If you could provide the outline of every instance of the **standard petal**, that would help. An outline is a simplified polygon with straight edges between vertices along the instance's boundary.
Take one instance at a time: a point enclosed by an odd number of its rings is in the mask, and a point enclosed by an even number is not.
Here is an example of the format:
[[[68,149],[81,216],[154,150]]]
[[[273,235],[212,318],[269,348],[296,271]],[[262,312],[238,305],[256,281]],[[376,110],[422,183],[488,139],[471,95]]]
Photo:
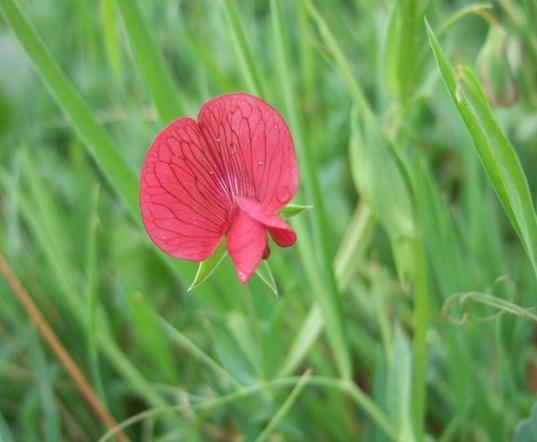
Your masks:
[[[143,223],[151,239],[166,253],[174,257],[194,261],[201,261],[210,256],[215,249],[226,228],[230,203],[226,195],[219,186],[215,171],[215,165],[208,155],[207,145],[195,121],[188,118],[181,118],[174,121],[161,131],[152,144],[142,167],[140,190],[140,201]]]
[[[266,228],[244,211],[239,208],[236,208],[232,217],[230,227],[227,233],[227,248],[241,282],[245,284],[255,271],[264,254],[267,245]]]
[[[274,240],[280,247],[288,247],[293,245],[296,241],[296,235],[292,228],[268,208],[257,201],[247,198],[242,197],[237,199],[237,205],[251,217],[266,227]]]
[[[217,166],[221,183],[231,198],[245,197],[257,200],[265,206],[275,212],[288,203],[295,194],[298,181],[298,174],[293,141],[289,130],[285,122],[275,109],[261,99],[242,93],[236,93],[219,96],[209,101],[201,108],[198,118],[198,123],[211,151],[212,158]]]

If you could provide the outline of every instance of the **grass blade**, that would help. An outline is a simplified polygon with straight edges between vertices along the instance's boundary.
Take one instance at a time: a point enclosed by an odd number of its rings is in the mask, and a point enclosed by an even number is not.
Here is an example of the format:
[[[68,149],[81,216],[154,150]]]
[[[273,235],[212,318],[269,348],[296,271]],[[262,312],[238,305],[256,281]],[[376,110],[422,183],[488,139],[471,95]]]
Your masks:
[[[534,270],[537,276],[537,220],[529,187],[525,174],[515,150],[498,123],[473,72],[465,67],[460,67],[456,74],[452,69],[431,28],[426,21],[427,31],[431,47],[450,95],[470,134],[489,178],[507,215],[524,246]]]
[[[117,0],[117,4],[125,26],[131,45],[137,57],[146,82],[154,101],[161,123],[166,124],[182,114],[182,107],[178,91],[169,70],[152,37],[152,33],[144,19],[138,0]]]
[[[10,25],[27,54],[57,102],[65,113],[78,134],[95,160],[101,167],[108,180],[126,202],[131,212],[136,214],[138,210],[137,180],[132,170],[129,168],[107,133],[97,121],[84,101],[67,78],[34,29],[26,19],[17,4],[12,0],[0,0],[0,7],[7,21]]]
[[[223,0],[225,14],[228,22],[233,44],[237,55],[239,59],[240,68],[245,79],[249,90],[254,94],[265,98],[266,90],[262,76],[259,70],[258,63],[256,63],[254,55],[248,43],[247,36],[241,21],[237,5],[235,0]]]
[[[350,378],[352,371],[352,366],[344,323],[341,304],[334,272],[333,260],[329,245],[329,232],[322,194],[316,171],[317,169],[314,154],[305,146],[302,125],[297,108],[292,86],[292,81],[289,74],[289,65],[286,52],[283,20],[279,0],[271,0],[271,7],[273,30],[275,42],[278,73],[283,90],[285,105],[296,142],[299,155],[303,161],[304,178],[308,191],[314,203],[313,211],[316,230],[318,234],[319,258],[322,264],[323,277],[327,290],[314,290],[325,321],[327,334],[333,351],[335,355],[339,373],[344,378]]]
[[[267,440],[271,434],[288,412],[294,404],[303,390],[306,385],[311,372],[309,368],[300,379],[278,411],[272,418],[260,435],[256,438],[256,442],[261,442]]]

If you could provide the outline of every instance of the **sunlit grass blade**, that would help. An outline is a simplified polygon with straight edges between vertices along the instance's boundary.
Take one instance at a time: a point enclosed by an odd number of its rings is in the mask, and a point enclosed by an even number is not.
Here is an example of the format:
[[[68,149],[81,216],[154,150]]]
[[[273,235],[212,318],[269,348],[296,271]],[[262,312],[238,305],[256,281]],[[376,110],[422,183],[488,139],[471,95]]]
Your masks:
[[[135,175],[127,165],[107,133],[97,121],[84,101],[69,81],[60,67],[33,28],[24,16],[14,0],[0,0],[0,6],[3,13],[32,62],[52,94],[71,122],[74,128],[87,147],[92,156],[101,167],[109,181],[124,199],[132,213],[137,213],[138,200],[137,189],[137,181]]]
[[[152,96],[161,121],[165,125],[182,114],[181,102],[177,88],[168,68],[153,39],[152,33],[146,22],[139,4],[138,0],[117,0],[117,4],[124,22],[132,47],[137,57],[146,82]]]
[[[430,44],[450,95],[470,133],[485,169],[503,207],[516,232],[521,240],[535,272],[537,276],[537,220],[530,191],[526,177],[515,150],[498,123],[473,72],[465,67],[460,67],[457,72],[453,71],[436,38],[430,26],[426,23]]]

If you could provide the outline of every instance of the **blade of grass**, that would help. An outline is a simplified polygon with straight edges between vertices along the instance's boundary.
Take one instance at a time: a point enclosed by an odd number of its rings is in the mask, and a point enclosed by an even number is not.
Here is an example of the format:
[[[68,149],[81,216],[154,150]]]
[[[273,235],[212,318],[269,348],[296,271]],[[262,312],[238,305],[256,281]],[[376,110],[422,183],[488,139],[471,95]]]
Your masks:
[[[39,248],[53,272],[58,285],[59,291],[68,307],[79,323],[85,324],[86,316],[81,303],[78,303],[77,290],[64,255],[54,253],[52,245],[55,241],[50,238],[50,233],[41,228],[39,221],[42,217],[35,211],[36,204],[31,205],[31,200],[25,195],[21,195],[19,202],[21,213],[37,242]],[[154,406],[164,406],[166,402],[152,387],[119,349],[116,343],[102,330],[98,330],[98,336],[99,344],[105,354],[118,371],[127,379],[134,389],[150,402]],[[10,194],[16,194],[17,190],[14,183],[9,180],[9,175],[0,170],[0,181]],[[37,175],[31,178],[36,179]]]
[[[90,408],[106,427],[112,428],[117,425],[114,419],[100,401],[97,395],[76,363],[61,343],[16,276],[2,254],[0,254],[0,272],[24,308],[34,324],[57,358],[71,378]],[[118,440],[126,442],[128,440],[127,436],[122,432],[118,434]]]
[[[254,55],[250,47],[246,33],[242,24],[237,5],[235,0],[223,0],[223,5],[234,48],[239,60],[240,68],[245,79],[249,90],[254,94],[262,97],[266,97],[266,89],[263,78],[260,72],[258,63],[256,63]]]
[[[138,181],[135,175],[114,145],[110,137],[91,112],[86,103],[76,91],[33,28],[26,19],[14,0],[0,0],[0,7],[5,16],[33,64],[61,108],[70,120],[72,126],[108,180],[123,199],[135,220],[140,223],[138,204]],[[166,264],[175,270],[185,280],[190,281],[193,274],[193,268],[187,263],[165,259]],[[158,255],[164,258],[164,254]]]
[[[417,441],[424,441],[425,414],[426,408],[427,360],[428,356],[427,333],[429,325],[429,309],[427,265],[423,241],[420,237],[414,240],[414,276],[415,280],[414,295],[413,326],[414,326],[413,347],[412,405],[412,412],[414,428]]]
[[[98,442],[107,442],[116,432],[143,420],[171,413],[190,410],[203,411],[212,409],[223,405],[227,405],[265,390],[275,388],[293,387],[302,379],[307,386],[337,390],[349,396],[371,419],[386,435],[391,440],[397,440],[397,434],[383,411],[361,390],[351,382],[327,377],[310,376],[306,378],[300,377],[288,377],[275,379],[248,387],[244,387],[237,391],[226,395],[193,403],[181,404],[151,409],[132,416],[119,424],[116,428],[112,429],[100,438]]]
[[[87,341],[90,376],[102,401],[106,404],[105,395],[99,365],[98,342],[97,324],[95,315],[98,303],[98,298],[96,284],[96,254],[97,240],[96,236],[98,221],[99,186],[95,186],[90,199],[90,218],[88,225],[86,236],[86,248],[85,271],[86,287],[85,294],[87,309]]]
[[[294,339],[284,363],[278,372],[279,376],[287,376],[294,372],[307,355],[322,329],[323,323],[323,317],[318,305],[311,308],[299,331]]]
[[[413,84],[412,81],[416,71],[409,66],[409,60],[414,60],[415,56],[417,37],[418,2],[415,0],[403,0],[393,3],[394,7],[390,19],[388,34],[386,41],[384,62],[388,83],[391,88],[396,99],[403,104],[407,103],[412,91]],[[412,64],[413,67],[418,65]]]
[[[349,64],[336,39],[324,20],[322,16],[310,0],[301,0],[305,6],[307,11],[317,26],[321,35],[336,66],[347,83],[347,87],[351,97],[354,101],[355,105],[359,111],[364,113],[370,111],[370,107],[365,97],[361,88],[355,79]]]
[[[256,442],[262,442],[268,439],[273,432],[277,427],[285,416],[289,411],[296,401],[306,385],[307,381],[310,376],[311,370],[307,369],[303,375],[297,383],[285,401],[264,429],[260,435],[256,438]]]
[[[484,167],[504,209],[516,232],[521,240],[535,272],[537,276],[537,220],[530,191],[526,177],[515,150],[495,118],[476,77],[468,68],[461,67],[456,74],[451,67],[427,21],[426,23],[427,31],[431,47],[449,93],[473,140]]]
[[[375,229],[376,222],[369,207],[362,201],[357,206],[340,246],[335,259],[334,264],[337,280],[341,290],[345,290],[356,268],[356,264],[369,243]]]
[[[319,249],[318,258],[321,262],[320,269],[326,289],[314,290],[325,321],[328,338],[335,356],[339,373],[344,379],[350,379],[352,371],[352,366],[340,299],[333,266],[333,257],[330,249],[329,240],[330,235],[320,186],[317,176],[316,160],[311,150],[305,147],[303,125],[300,118],[293,92],[292,80],[289,74],[289,66],[285,43],[286,39],[280,3],[276,0],[271,0],[271,11],[276,53],[276,66],[282,88],[287,113],[299,155],[303,163],[304,179],[309,195],[313,200],[313,212],[316,232],[319,238],[318,245]]]
[[[34,338],[30,348],[30,360],[33,366],[33,370],[36,374],[39,394],[41,401],[44,425],[45,429],[45,442],[54,442],[61,439],[61,427],[59,414],[55,402],[51,376],[51,370],[48,365],[39,341],[37,333],[34,333]]]
[[[138,0],[117,0],[117,4],[125,26],[131,45],[137,57],[146,82],[154,101],[162,124],[168,123],[182,114],[182,108],[178,90],[162,56],[159,51],[153,39],[153,34],[144,19]]]
[[[122,54],[117,22],[117,4],[116,0],[101,0],[100,11],[100,18],[102,23],[103,37],[107,57],[111,68],[116,77],[119,81],[123,81],[123,73]]]
[[[84,101],[69,81],[60,67],[30,24],[26,19],[14,0],[0,0],[0,7],[4,15],[35,67],[42,77],[45,83],[95,160],[101,167],[105,175],[111,184],[122,197],[133,214],[137,214],[138,201],[136,177],[127,165],[107,133],[97,121]]]
[[[212,369],[214,373],[219,375],[227,380],[234,388],[239,388],[243,385],[226,370],[188,338],[158,314],[154,313],[155,319],[174,341],[189,351],[192,355]]]

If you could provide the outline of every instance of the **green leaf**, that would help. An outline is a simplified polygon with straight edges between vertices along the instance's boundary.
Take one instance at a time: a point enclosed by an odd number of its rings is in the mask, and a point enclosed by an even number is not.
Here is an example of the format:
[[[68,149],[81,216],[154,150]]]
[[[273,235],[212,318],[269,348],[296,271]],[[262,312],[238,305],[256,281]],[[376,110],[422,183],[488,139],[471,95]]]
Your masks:
[[[182,108],[178,91],[164,60],[157,47],[152,37],[152,33],[144,19],[138,0],[117,0],[117,4],[125,25],[130,42],[138,60],[144,76],[145,81],[150,91],[157,109],[161,122],[165,125],[182,114]]]
[[[412,199],[403,173],[393,153],[393,149],[386,137],[382,134],[374,117],[368,112],[360,114],[354,110],[351,116],[351,131],[350,148],[351,170],[356,187],[360,194],[367,202],[371,210],[390,236],[396,238],[413,236],[415,230],[413,216]]]
[[[516,232],[521,240],[535,272],[537,276],[537,220],[529,187],[525,174],[515,150],[498,123],[474,73],[466,67],[460,67],[456,74],[451,67],[436,38],[428,23],[426,22],[427,31],[430,44],[444,80],[453,101],[470,133],[483,165],[503,207]]]
[[[388,366],[386,395],[388,413],[390,420],[396,427],[401,440],[414,440],[411,419],[411,400],[412,370],[412,353],[410,343],[399,326],[396,327],[392,350]]]
[[[288,204],[288,205],[279,211],[279,215],[285,218],[290,218],[295,216],[305,211],[313,208],[313,206],[309,205],[304,205]]]
[[[317,298],[323,317],[328,337],[340,375],[347,379],[351,379],[352,369],[352,361],[345,322],[343,316],[343,310],[333,265],[333,255],[331,235],[322,189],[318,177],[318,169],[316,156],[306,143],[306,133],[301,111],[296,99],[291,74],[290,49],[286,43],[288,39],[285,29],[281,1],[271,0],[271,11],[276,59],[276,66],[292,131],[297,140],[297,151],[300,159],[303,163],[304,180],[309,198],[313,201],[314,209],[312,213],[313,226],[318,250],[317,259],[319,264],[310,266],[317,275],[308,275],[311,283],[318,279],[322,285],[316,284],[312,286],[312,291]],[[323,19],[310,2],[303,2],[313,19],[319,20],[318,26],[325,30]],[[312,258],[306,255],[307,249],[304,245],[306,241],[300,241],[299,245],[303,262],[308,266],[308,260]]]
[[[239,64],[241,72],[245,79],[247,84],[248,90],[252,93],[259,96],[264,97],[266,89],[264,80],[253,52],[249,44],[249,40],[247,36],[240,17],[239,9],[235,0],[223,0],[224,11],[228,22],[228,28],[233,44],[235,52],[239,60]]]
[[[288,413],[296,401],[306,385],[311,373],[311,369],[307,369],[304,373],[291,392],[288,397],[271,419],[260,435],[256,438],[256,442],[261,442],[267,440]]]
[[[417,21],[419,5],[416,0],[402,0],[394,3],[387,29],[387,36],[385,40],[384,56],[383,58],[386,76],[386,80],[388,88],[396,99],[404,102],[410,95],[412,91],[414,72],[417,63],[412,63],[412,69],[407,61],[415,59],[416,45]]]
[[[488,32],[486,40],[477,58],[476,65],[476,69],[482,80],[483,87],[488,99],[493,103],[499,105],[511,105],[516,101],[518,93],[514,76],[510,66],[507,50],[508,35],[506,31],[500,26],[496,24],[491,26]]]
[[[128,208],[137,216],[138,212],[138,202],[137,179],[133,171],[129,168],[106,131],[98,122],[87,105],[69,81],[60,67],[13,0],[0,0],[1,9],[21,44],[57,102],[63,110],[90,153],[101,167],[107,179],[127,203]]]
[[[123,80],[123,66],[120,36],[119,30],[117,24],[117,5],[116,0],[101,0],[100,14],[100,18],[102,26],[104,44],[108,61],[112,70],[120,82]]]
[[[208,279],[216,269],[220,265],[227,253],[225,245],[225,241],[223,239],[215,251],[207,260],[203,261],[199,264],[197,272],[192,282],[187,291],[189,291],[197,287]]]
[[[263,260],[260,264],[256,271],[257,276],[262,280],[277,297],[279,296],[278,288],[277,288],[275,280],[269,265],[267,261]]]

